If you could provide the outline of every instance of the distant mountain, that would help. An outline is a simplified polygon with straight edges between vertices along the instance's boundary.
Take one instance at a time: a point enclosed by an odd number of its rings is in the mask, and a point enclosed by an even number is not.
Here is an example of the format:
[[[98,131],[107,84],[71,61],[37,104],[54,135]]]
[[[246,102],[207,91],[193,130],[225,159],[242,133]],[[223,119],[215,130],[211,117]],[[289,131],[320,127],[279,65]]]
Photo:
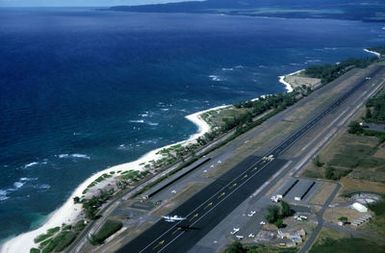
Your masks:
[[[143,12],[172,12],[195,13],[211,13],[233,15],[262,16],[275,17],[298,18],[325,18],[344,19],[359,20],[375,22],[385,22],[385,0],[368,0],[364,1],[360,0],[209,0],[199,2],[195,1],[180,2],[176,3],[158,4],[134,6],[115,6],[110,8],[110,10],[120,11]]]

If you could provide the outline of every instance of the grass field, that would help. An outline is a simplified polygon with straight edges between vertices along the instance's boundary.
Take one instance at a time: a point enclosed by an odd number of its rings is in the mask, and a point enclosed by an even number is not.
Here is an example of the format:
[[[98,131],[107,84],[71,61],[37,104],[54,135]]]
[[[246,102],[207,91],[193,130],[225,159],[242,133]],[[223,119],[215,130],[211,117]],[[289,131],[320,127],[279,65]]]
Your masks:
[[[339,253],[385,253],[385,246],[377,244],[375,242],[360,238],[352,238],[347,234],[339,232],[333,229],[323,228],[317,240],[308,253],[330,253],[334,252]]]
[[[382,196],[382,201],[369,205],[369,208],[375,213],[375,217],[374,218],[369,224],[369,226],[374,228],[379,233],[383,236],[385,236],[385,199],[384,197],[385,195]]]
[[[328,238],[321,243],[317,243],[311,248],[310,253],[329,253],[333,252],[344,253],[361,253],[365,252],[376,253],[385,253],[385,247],[382,246],[375,243],[374,242],[359,238],[350,238],[336,239]]]
[[[346,177],[358,180],[363,180],[373,182],[385,183],[385,157],[381,156],[381,154],[385,153],[385,148],[383,144],[379,144],[379,141],[377,137],[369,136],[359,136],[350,134],[346,132],[341,135],[334,140],[326,147],[322,150],[319,156],[319,159],[323,166],[316,166],[314,163],[308,166],[303,175],[308,177],[329,179],[336,180]]]

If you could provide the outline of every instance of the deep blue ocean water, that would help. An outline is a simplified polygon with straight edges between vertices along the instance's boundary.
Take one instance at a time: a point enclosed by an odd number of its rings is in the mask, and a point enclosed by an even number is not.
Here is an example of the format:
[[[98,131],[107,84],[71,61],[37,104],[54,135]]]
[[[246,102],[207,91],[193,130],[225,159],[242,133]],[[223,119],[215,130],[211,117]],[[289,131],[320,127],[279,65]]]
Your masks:
[[[198,14],[147,14],[125,13],[66,8],[62,9],[0,9],[0,221],[0,240],[36,227],[67,199],[76,186],[93,173],[106,167],[133,160],[155,148],[188,138],[197,128],[183,117],[188,114],[215,106],[252,98],[269,93],[284,92],[284,87],[278,83],[277,76],[297,70],[309,65],[327,62],[332,63],[350,56],[368,57],[362,50],[366,47],[385,44],[385,33],[381,24],[331,20],[257,18]]]

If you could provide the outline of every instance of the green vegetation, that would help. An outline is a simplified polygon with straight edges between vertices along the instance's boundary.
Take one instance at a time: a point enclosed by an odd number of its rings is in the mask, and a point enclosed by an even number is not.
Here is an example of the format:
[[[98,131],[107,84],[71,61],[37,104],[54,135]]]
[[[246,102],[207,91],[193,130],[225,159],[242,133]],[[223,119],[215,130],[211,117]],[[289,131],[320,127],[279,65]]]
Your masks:
[[[385,248],[382,246],[368,240],[359,238],[345,238],[337,240],[332,239],[328,238],[319,243],[315,244],[309,251],[311,253],[328,253],[332,252],[345,253],[359,253],[363,252],[378,253],[385,253]]]
[[[339,216],[338,220],[344,223],[348,222],[348,218],[344,216],[340,217]]]
[[[352,121],[349,125],[348,133],[349,132],[351,134],[359,134],[357,135],[364,133],[364,128],[356,121]]]
[[[343,177],[349,174],[352,170],[350,169],[341,169],[343,168],[337,169],[333,167],[329,166],[325,168],[325,178],[331,180],[339,180]]]
[[[318,167],[323,167],[324,165],[325,164],[321,162],[318,154],[313,160],[313,164]]]
[[[88,189],[93,187],[104,180],[108,178],[112,177],[113,172],[112,174],[107,174],[105,173],[103,174],[96,179],[92,183],[87,186],[87,187],[83,192],[84,195],[88,190]],[[74,200],[75,202],[75,199]]]
[[[54,235],[59,231],[60,231],[60,227],[55,227],[50,229],[49,230],[48,228],[47,233],[43,234],[40,235],[35,238],[34,241],[35,243],[39,243],[47,239],[48,238],[52,237]]]
[[[373,220],[371,221],[371,225],[373,225],[374,226],[376,231],[377,231],[384,236],[385,236],[385,197],[383,196],[382,195],[382,199],[378,202],[371,204],[368,206],[370,210],[374,212],[375,216]]]
[[[37,236],[34,240],[34,242],[39,244],[39,248],[32,248],[29,253],[45,253],[58,252],[62,251],[70,244],[74,241],[76,237],[81,231],[84,227],[84,222],[85,221],[79,221],[75,226],[69,225],[64,224],[61,228],[57,227],[47,230],[47,233]],[[83,225],[80,225],[81,222]]]
[[[73,198],[74,204],[76,204],[80,203],[80,197],[77,196]]]
[[[347,59],[337,64],[330,64],[311,66],[305,69],[305,76],[321,79],[321,83],[324,84],[329,83],[353,68],[357,67],[358,68],[364,68],[377,61],[377,58],[373,58],[361,59],[357,59],[353,58]]]
[[[56,227],[48,229],[46,233],[38,236],[34,240],[34,242],[39,244],[38,249],[34,248],[30,249],[30,253],[43,253],[58,252],[62,251],[75,240],[76,236],[84,229],[85,225],[84,220],[80,220],[74,225],[69,225],[63,224],[62,228]]]
[[[381,182],[385,182],[384,174],[385,170],[385,159],[373,155],[379,150],[379,145],[375,146],[367,145],[363,143],[361,144],[351,143],[347,142],[340,150],[336,152],[332,158],[328,163],[328,165],[325,169],[324,177],[328,179],[334,180],[338,180],[343,177],[348,175],[353,178]],[[355,139],[365,141],[365,139],[370,137],[355,137]],[[371,144],[375,141],[371,140]]]
[[[366,104],[367,110],[365,118],[366,123],[367,122],[382,123],[385,123],[385,93],[383,92],[382,92],[371,98],[370,98]]]
[[[227,249],[223,252],[226,253],[293,253],[297,252],[297,248],[280,248],[269,246],[263,245],[243,246],[240,242],[236,241],[229,245]]]
[[[76,223],[74,224],[76,225],[71,226],[71,229],[76,233],[80,233],[86,226],[86,222],[84,220],[80,220]]]
[[[114,193],[113,189],[109,190],[101,190],[99,194],[89,199],[83,199],[82,202],[82,206],[85,212],[86,218],[91,219],[96,219],[100,217],[97,214],[97,213],[102,205],[107,202],[107,200],[111,198],[111,197]]]
[[[70,231],[63,231],[51,239],[49,241],[43,249],[42,249],[41,253],[59,252],[63,250],[76,238],[76,234],[74,232]]]
[[[109,237],[121,229],[123,225],[122,222],[116,220],[108,219],[105,223],[96,234],[92,235],[90,239],[90,242],[95,245],[97,244],[101,244]]]
[[[281,200],[280,205],[272,205],[268,207],[266,216],[265,217],[268,222],[275,225],[279,228],[285,227],[285,224],[283,223],[283,219],[292,215],[293,212],[290,207],[286,202],[282,201]]]
[[[380,93],[369,99],[366,105],[366,110],[365,117],[363,117],[363,121],[370,123],[385,124],[385,92],[381,91]],[[349,133],[359,135],[375,136],[379,139],[379,143],[385,142],[385,132],[380,132],[367,129],[362,125],[356,121],[353,121],[349,126]]]

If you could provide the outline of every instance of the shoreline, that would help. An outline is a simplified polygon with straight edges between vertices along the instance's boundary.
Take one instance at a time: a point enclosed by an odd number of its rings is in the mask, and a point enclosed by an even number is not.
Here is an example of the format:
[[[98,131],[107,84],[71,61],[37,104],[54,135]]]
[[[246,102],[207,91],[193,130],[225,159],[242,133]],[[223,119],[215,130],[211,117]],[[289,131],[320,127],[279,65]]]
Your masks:
[[[381,54],[375,51],[371,51],[371,50],[365,48],[365,49],[362,50],[368,53],[373,54],[379,58],[381,57]]]
[[[285,86],[285,88],[287,91],[289,93],[293,91],[294,91],[293,86],[289,83],[286,81],[285,80],[286,77],[289,76],[295,75],[304,71],[306,69],[300,69],[302,70],[298,70],[294,72],[284,75],[279,76],[279,82]]]
[[[165,148],[179,144],[186,145],[196,141],[200,137],[212,130],[210,125],[200,116],[209,111],[224,109],[232,105],[222,105],[197,112],[185,116],[185,118],[198,127],[197,132],[191,135],[188,139],[175,143],[170,144],[150,151],[140,157],[136,160],[121,164],[116,165],[102,170],[95,173],[79,184],[64,203],[60,207],[49,214],[43,224],[36,229],[15,236],[9,239],[5,239],[4,243],[0,247],[0,253],[28,253],[31,248],[39,246],[33,242],[37,236],[44,233],[49,229],[57,226],[61,227],[63,223],[69,224],[79,219],[82,211],[82,207],[81,204],[75,204],[73,200],[74,197],[83,195],[83,191],[93,182],[102,175],[113,171],[144,170],[143,162],[144,163],[161,158],[159,151]],[[285,76],[293,75],[303,71],[302,69],[286,75],[279,76],[279,82],[284,85],[286,90],[288,93],[293,91],[293,87],[288,82],[284,81]]]
[[[163,149],[171,146],[180,144],[185,145],[189,144],[195,141],[200,137],[212,130],[209,124],[201,118],[201,115],[209,111],[223,109],[232,105],[222,105],[197,112],[185,116],[185,118],[198,127],[197,132],[191,135],[188,139],[175,143],[170,144],[150,151],[133,161],[116,165],[93,174],[85,180],[73,191],[68,199],[60,207],[49,214],[42,225],[37,229],[23,233],[4,241],[4,242],[0,247],[0,253],[18,253],[29,252],[31,248],[38,246],[34,242],[34,238],[41,234],[45,233],[50,228],[60,226],[64,223],[68,224],[77,220],[81,214],[82,208],[81,204],[74,204],[73,198],[77,196],[81,196],[84,190],[89,185],[102,175],[102,174],[120,170],[124,171],[133,170],[143,170],[143,163],[161,158],[161,155],[157,153]]]

